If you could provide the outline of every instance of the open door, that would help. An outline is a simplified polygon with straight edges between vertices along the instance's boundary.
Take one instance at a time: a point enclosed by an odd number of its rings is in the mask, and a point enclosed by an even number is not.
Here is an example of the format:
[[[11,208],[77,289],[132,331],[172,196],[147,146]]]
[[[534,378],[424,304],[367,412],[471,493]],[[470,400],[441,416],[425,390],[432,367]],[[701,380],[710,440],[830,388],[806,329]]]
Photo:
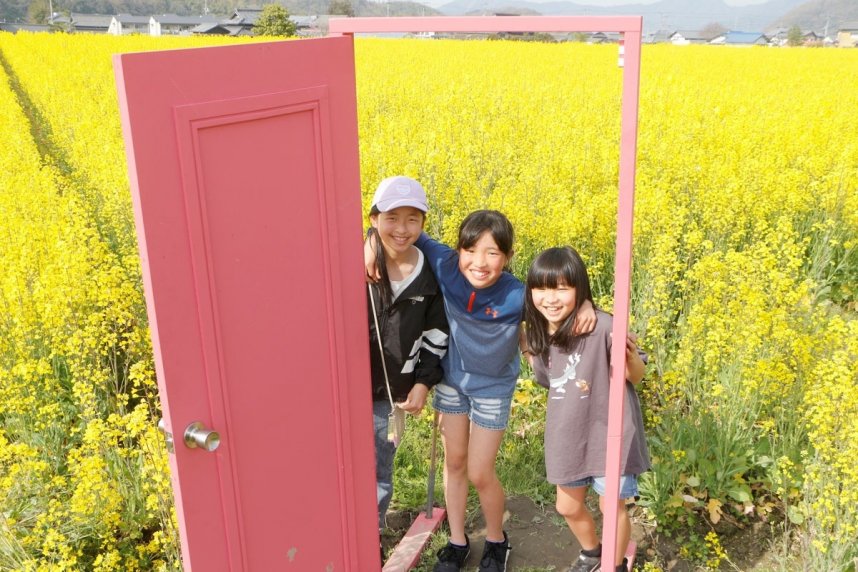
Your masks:
[[[358,146],[352,38],[341,37],[121,55],[114,60],[165,431],[172,437],[171,469],[186,571],[343,570],[379,570],[366,307],[364,298]]]

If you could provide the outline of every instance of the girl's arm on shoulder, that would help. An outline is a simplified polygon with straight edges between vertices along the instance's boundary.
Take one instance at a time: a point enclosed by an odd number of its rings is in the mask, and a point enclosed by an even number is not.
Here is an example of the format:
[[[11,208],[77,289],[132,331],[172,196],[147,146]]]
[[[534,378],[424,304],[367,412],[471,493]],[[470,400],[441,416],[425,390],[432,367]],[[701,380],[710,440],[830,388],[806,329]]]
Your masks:
[[[590,300],[585,300],[576,315],[574,324],[573,325],[573,331],[575,335],[580,335],[589,333],[593,331],[596,325],[596,315],[594,307]]]
[[[443,262],[457,256],[457,252],[448,246],[438,241],[431,238],[426,232],[422,232],[420,236],[415,243],[415,246],[421,250],[430,263],[434,270],[438,262]]]
[[[378,282],[381,278],[380,271],[377,266],[375,249],[377,237],[374,232],[368,233],[364,243],[364,260],[366,272],[366,281],[373,283]]]

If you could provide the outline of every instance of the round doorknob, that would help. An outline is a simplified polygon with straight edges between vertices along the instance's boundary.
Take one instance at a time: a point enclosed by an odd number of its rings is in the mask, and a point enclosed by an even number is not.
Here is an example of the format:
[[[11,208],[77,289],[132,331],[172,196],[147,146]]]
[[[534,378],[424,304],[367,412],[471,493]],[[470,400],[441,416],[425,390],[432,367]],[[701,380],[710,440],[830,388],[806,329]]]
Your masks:
[[[220,437],[218,432],[207,429],[201,422],[193,422],[186,427],[184,434],[184,442],[188,448],[201,448],[207,451],[211,452],[217,449],[220,443]]]

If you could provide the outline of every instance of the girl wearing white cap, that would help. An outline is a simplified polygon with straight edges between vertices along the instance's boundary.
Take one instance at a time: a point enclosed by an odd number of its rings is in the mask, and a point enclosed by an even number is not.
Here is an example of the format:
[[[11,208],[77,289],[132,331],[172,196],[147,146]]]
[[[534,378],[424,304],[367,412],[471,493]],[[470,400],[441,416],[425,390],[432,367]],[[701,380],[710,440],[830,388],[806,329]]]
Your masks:
[[[417,414],[424,408],[428,391],[442,379],[441,359],[446,352],[449,331],[439,286],[422,253],[413,245],[422,232],[428,207],[425,193],[421,185],[412,178],[397,176],[385,179],[377,187],[369,215],[371,226],[369,233],[375,248],[374,257],[380,279],[369,285],[367,299],[369,317],[371,368],[375,438],[379,529],[384,528],[384,518],[393,493],[392,473],[397,437],[390,435],[390,427],[403,412]]]

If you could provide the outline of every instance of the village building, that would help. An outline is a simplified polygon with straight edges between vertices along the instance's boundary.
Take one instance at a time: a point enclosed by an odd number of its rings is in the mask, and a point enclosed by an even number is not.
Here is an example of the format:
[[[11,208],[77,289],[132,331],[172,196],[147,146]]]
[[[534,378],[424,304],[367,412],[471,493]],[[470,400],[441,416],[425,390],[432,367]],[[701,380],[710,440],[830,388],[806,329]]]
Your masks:
[[[107,33],[111,23],[113,16],[109,15],[91,14],[85,14],[72,12],[69,24],[68,29],[76,33]],[[57,25],[60,21],[55,17],[52,22]]]
[[[757,32],[730,31],[725,34],[720,35],[709,42],[710,44],[715,45],[744,46],[765,46],[769,45],[769,39],[764,34]]]
[[[113,35],[145,34],[149,34],[150,17],[142,16],[135,16],[128,14],[120,14],[112,17],[107,33]]]
[[[674,32],[670,37],[669,40],[672,44],[677,45],[704,44],[708,43],[709,39],[705,35],[698,31],[684,30]]]
[[[149,19],[149,35],[153,36],[170,35],[190,35],[193,28],[204,23],[217,23],[219,19],[217,16],[208,15],[204,16],[181,16],[173,14],[163,14],[165,15],[153,16]]]
[[[841,25],[838,31],[837,38],[837,47],[858,47],[858,21],[855,22],[848,22]]]

